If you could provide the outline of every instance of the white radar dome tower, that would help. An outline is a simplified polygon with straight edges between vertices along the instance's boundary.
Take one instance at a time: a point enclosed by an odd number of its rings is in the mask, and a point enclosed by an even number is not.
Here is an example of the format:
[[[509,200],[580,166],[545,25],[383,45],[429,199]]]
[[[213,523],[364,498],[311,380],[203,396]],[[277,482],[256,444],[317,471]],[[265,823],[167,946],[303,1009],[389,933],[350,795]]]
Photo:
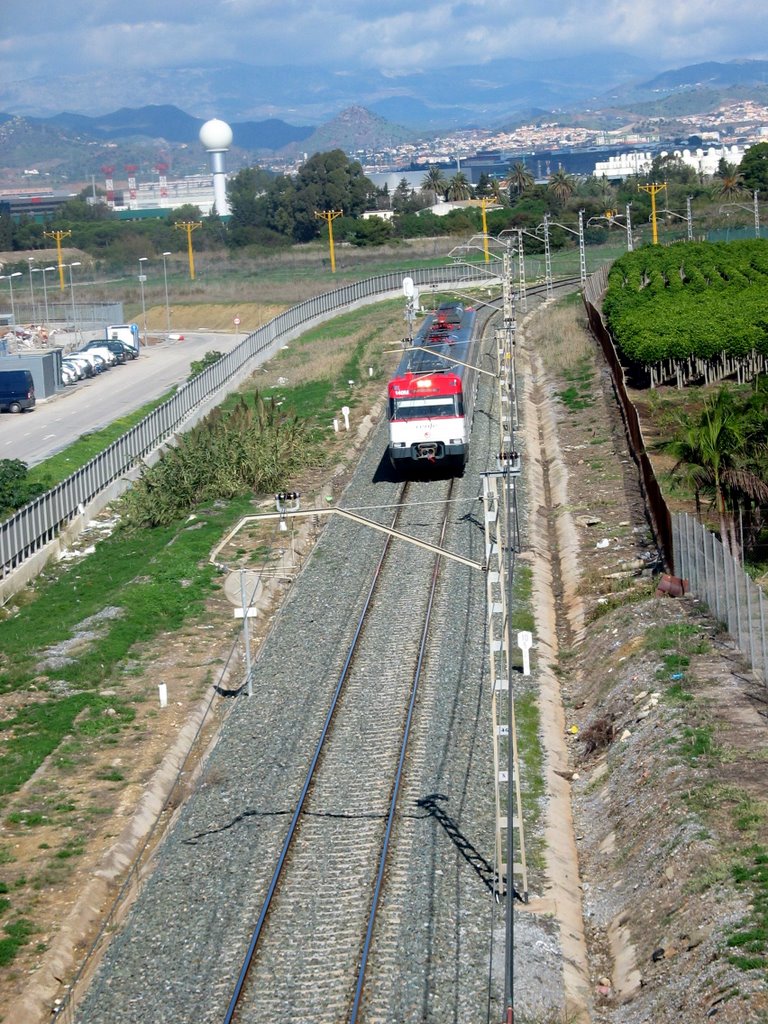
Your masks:
[[[226,215],[230,213],[226,198],[226,176],[224,155],[231,145],[233,138],[233,133],[231,127],[223,121],[218,119],[211,119],[203,124],[199,132],[199,139],[209,154],[213,176],[214,194],[214,208],[219,215]]]

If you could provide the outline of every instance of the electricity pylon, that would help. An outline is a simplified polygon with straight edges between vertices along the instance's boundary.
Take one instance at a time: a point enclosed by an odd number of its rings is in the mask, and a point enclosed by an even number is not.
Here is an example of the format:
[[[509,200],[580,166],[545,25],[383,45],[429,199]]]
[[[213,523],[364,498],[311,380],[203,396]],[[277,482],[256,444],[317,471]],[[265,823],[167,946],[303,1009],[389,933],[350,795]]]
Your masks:
[[[658,238],[656,212],[656,194],[666,187],[666,183],[658,183],[654,182],[647,185],[638,185],[638,189],[645,191],[651,195],[651,200],[652,244],[658,244]]]
[[[333,237],[332,226],[332,221],[337,217],[341,216],[344,211],[338,210],[332,210],[330,211],[315,211],[315,216],[319,217],[327,222],[329,235],[330,259],[332,272],[335,273],[335,257]]]
[[[57,257],[60,280],[60,289],[63,291],[65,287],[65,283],[63,269],[64,271],[61,243],[64,238],[72,236],[71,230],[60,230],[44,231],[43,236],[55,239],[57,246]]]
[[[202,227],[202,222],[187,221],[175,222],[174,228],[186,230],[187,236],[190,279],[194,281],[195,277],[194,255],[192,245],[192,230]]]

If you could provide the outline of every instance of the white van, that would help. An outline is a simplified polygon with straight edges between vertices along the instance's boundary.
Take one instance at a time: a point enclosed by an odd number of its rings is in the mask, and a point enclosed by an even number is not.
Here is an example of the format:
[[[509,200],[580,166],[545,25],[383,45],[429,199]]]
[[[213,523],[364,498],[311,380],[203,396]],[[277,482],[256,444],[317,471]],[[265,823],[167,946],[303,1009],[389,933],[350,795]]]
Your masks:
[[[116,339],[138,350],[140,346],[139,331],[138,323],[127,324],[109,325],[106,327],[105,336],[107,340]]]

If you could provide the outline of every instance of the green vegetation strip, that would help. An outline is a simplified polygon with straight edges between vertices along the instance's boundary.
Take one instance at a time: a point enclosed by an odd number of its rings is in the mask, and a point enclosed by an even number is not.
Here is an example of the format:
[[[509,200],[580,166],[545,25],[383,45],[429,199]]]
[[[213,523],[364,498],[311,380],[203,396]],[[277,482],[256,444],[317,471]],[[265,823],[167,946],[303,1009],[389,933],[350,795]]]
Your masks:
[[[757,845],[746,851],[746,861],[732,869],[733,878],[737,885],[747,887],[750,893],[751,911],[749,918],[744,920],[728,937],[727,944],[730,949],[739,951],[731,954],[728,959],[737,966],[745,970],[758,969],[765,972],[768,967],[768,958],[765,953],[768,948],[768,851],[765,847]]]
[[[592,386],[595,374],[592,358],[586,357],[581,360],[575,369],[563,371],[563,375],[570,385],[556,394],[566,406],[573,411],[579,411],[585,409],[594,404],[594,399],[592,395]]]

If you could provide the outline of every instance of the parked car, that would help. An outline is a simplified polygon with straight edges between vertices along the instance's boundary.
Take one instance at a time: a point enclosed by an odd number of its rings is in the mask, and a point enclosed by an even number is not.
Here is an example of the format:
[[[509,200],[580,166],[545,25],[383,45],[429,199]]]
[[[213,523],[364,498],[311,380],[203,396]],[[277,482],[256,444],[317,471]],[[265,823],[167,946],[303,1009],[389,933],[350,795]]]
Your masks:
[[[82,351],[77,351],[69,354],[70,356],[79,357],[89,362],[96,373],[100,373],[110,368],[111,363],[106,360],[104,356],[98,353],[94,350]]]
[[[79,380],[83,379],[84,375],[83,371],[73,363],[69,363],[65,359],[61,365],[61,371],[62,383],[67,386],[76,384]]]
[[[128,357],[126,353],[124,344],[120,341],[101,339],[92,339],[81,347],[81,351],[86,350],[92,350],[99,351],[106,349],[114,355],[117,362],[122,364],[126,362]]]
[[[124,361],[123,354],[119,359],[117,354],[110,349],[105,342],[97,345],[91,345],[82,347],[76,351],[82,354],[91,353],[95,353],[101,356],[111,365],[115,365],[120,361]]]
[[[62,359],[62,365],[67,365],[75,369],[78,374],[79,379],[95,376],[96,371],[89,359],[72,353]]]
[[[86,357],[90,356],[95,362],[95,366],[97,373],[101,373],[112,368],[113,360],[110,358],[111,354],[107,353],[96,352],[95,350],[91,350],[87,353],[83,353]]]
[[[34,408],[36,401],[33,379],[30,369],[14,369],[12,370],[0,370],[0,411],[8,411],[14,413],[20,413],[26,410]]]
[[[121,339],[117,338],[109,339],[109,346],[119,346],[123,351],[127,361],[131,361],[139,357],[139,349],[134,346],[127,343]]]
[[[85,360],[64,359],[61,364],[63,373],[65,369],[74,374],[78,380],[84,379],[95,374],[92,366]]]

